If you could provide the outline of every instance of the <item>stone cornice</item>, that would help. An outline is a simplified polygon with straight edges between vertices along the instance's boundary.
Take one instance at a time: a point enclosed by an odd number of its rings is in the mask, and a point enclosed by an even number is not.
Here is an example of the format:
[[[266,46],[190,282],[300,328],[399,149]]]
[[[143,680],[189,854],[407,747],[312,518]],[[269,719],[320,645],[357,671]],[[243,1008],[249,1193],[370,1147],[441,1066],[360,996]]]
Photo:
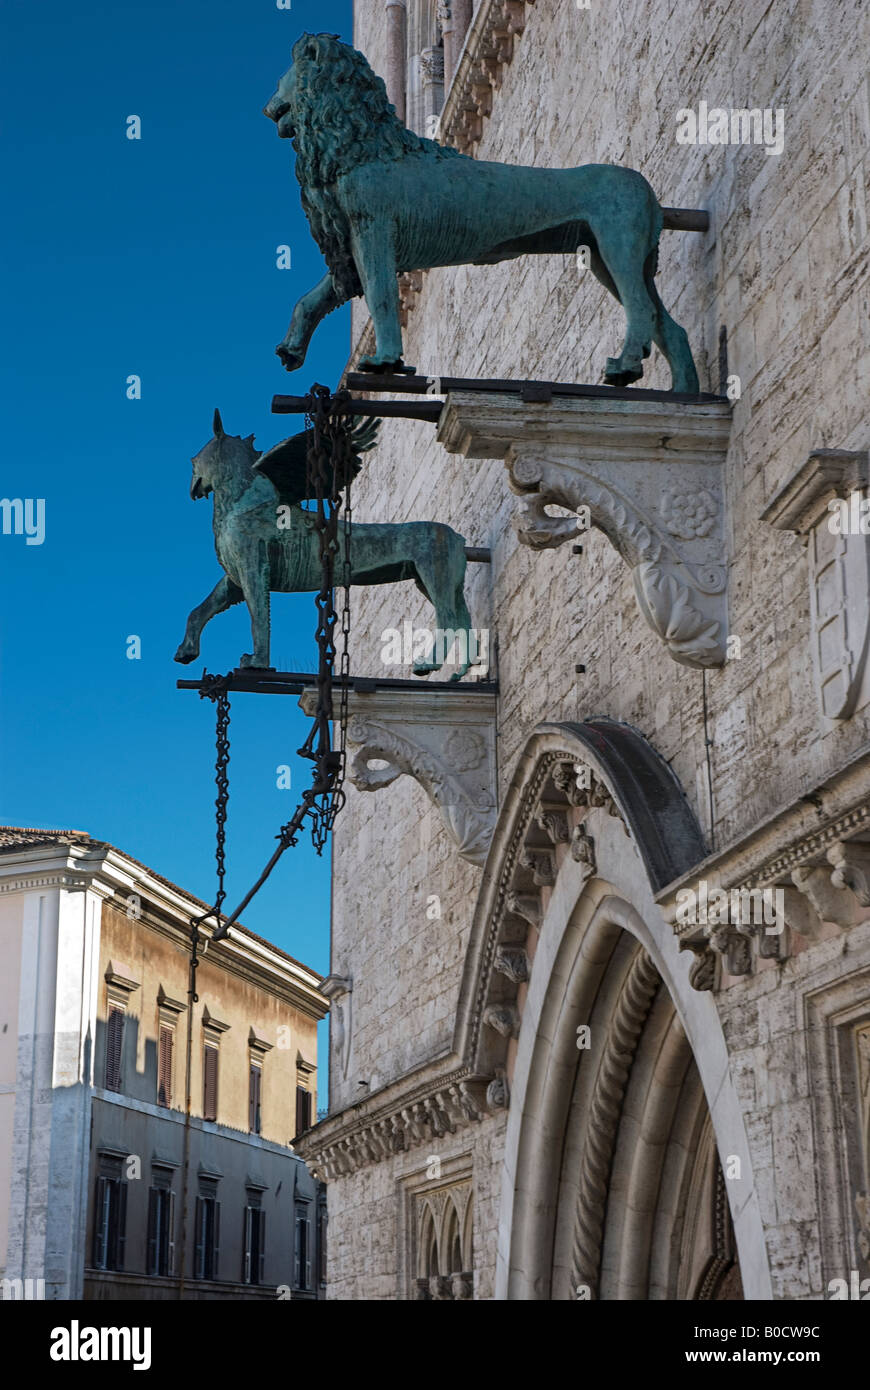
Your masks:
[[[340,1177],[388,1157],[480,1121],[487,1112],[487,1086],[491,1078],[476,1075],[466,1066],[457,1064],[455,1055],[435,1060],[420,1070],[427,1074],[415,1082],[408,1074],[385,1086],[382,1091],[323,1120],[294,1143],[294,1151],[308,1163],[315,1175],[329,1179]]]
[[[471,152],[483,134],[483,121],[491,114],[493,94],[501,86],[506,68],[513,60],[516,39],[523,34],[534,0],[479,0],[440,116],[439,137],[442,143],[449,143],[464,152]]]

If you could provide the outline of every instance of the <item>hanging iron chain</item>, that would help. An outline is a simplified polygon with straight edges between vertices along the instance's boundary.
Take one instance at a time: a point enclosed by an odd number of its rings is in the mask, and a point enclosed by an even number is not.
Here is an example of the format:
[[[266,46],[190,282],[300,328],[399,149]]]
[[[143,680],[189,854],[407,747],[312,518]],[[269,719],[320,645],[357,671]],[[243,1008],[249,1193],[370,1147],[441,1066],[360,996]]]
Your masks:
[[[208,677],[205,672],[203,676],[204,686],[200,690],[200,697],[211,699],[216,705],[216,747],[215,780],[218,794],[215,801],[216,811],[216,847],[215,851],[218,889],[213,907],[209,912],[192,921],[192,927],[213,915],[219,923],[222,909],[226,896],[225,882],[226,866],[226,826],[228,811],[229,788],[228,765],[230,758],[229,726],[230,722],[230,703],[227,677]]]

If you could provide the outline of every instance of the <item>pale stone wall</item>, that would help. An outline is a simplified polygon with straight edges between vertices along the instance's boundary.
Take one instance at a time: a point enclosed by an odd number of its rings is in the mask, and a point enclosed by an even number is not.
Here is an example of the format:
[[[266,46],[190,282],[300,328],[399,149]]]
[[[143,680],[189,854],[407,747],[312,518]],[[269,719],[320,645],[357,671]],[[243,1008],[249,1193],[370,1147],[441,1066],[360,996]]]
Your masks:
[[[539,721],[605,714],[635,724],[673,766],[706,833],[710,832],[701,695],[706,680],[717,846],[725,844],[820,781],[866,742],[870,707],[831,727],[820,719],[812,677],[806,559],[799,543],[760,522],[761,510],[813,448],[867,448],[870,375],[870,261],[865,194],[870,168],[870,100],[866,70],[870,17],[847,5],[775,6],[757,0],[696,6],[687,0],[579,10],[564,0],[536,0],[487,120],[477,157],[549,166],[618,161],[643,171],[664,204],[710,209],[710,234],[663,233],[658,284],[665,303],[690,336],[704,389],[718,389],[718,329],[727,328],[729,369],[741,377],[726,472],[731,534],[730,616],[743,655],[705,676],[673,664],[639,616],[627,571],[601,534],[591,533],[580,558],[561,550],[533,554],[517,544],[509,522],[515,507],[501,463],[458,460],[437,446],[432,426],[391,420],[354,493],[357,519],[435,519],[455,525],[470,543],[492,547],[493,567],[471,566],[468,590],[473,621],[497,632],[500,682],[499,765],[501,787],[526,736]],[[359,1078],[384,1082],[450,1048],[463,955],[480,873],[457,858],[420,787],[403,777],[389,791],[367,796],[351,790],[335,838],[333,971],[354,979],[354,1042],[347,1078],[332,1076],[331,1109],[353,1101]],[[423,373],[599,381],[606,357],[619,351],[624,321],[619,307],[567,255],[429,272],[405,330],[405,359]],[[808,1167],[790,1137],[805,1123],[807,1102],[796,1038],[764,1056],[766,1022],[754,1028],[771,985],[762,973],[727,990],[719,1003],[740,1076],[758,1066],[752,1112],[761,1169]],[[331,1185],[330,1275],[340,1296],[387,1296],[395,1249],[393,1177],[387,1164]],[[785,109],[785,152],[779,157],[756,148],[678,146],[675,112],[700,102]],[[431,624],[430,608],[408,584],[353,594],[353,668],[380,674],[381,632],[407,619]],[[770,1175],[769,1201],[784,1234],[773,1273],[785,1297],[816,1285],[802,1245],[814,1219],[788,1183],[777,1193]],[[384,53],[384,8],[357,6],[355,40],[378,68]],[[492,1195],[476,1178],[477,1221],[485,1244],[495,1219]],[[790,973],[778,978],[777,1016],[797,1022]],[[642,385],[668,387],[667,369],[656,355]],[[824,942],[799,958],[802,973],[836,948]],[[441,898],[441,921],[425,918],[431,894]],[[352,338],[357,343],[367,315],[357,305]],[[374,1241],[364,1273],[358,1243]]]

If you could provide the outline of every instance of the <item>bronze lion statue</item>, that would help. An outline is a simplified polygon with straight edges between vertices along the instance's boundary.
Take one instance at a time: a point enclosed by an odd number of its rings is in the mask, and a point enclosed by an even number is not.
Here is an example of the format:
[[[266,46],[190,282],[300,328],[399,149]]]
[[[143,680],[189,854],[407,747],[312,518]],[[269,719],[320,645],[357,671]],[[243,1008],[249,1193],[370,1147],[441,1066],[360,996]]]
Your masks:
[[[264,110],[283,137],[293,140],[304,209],[329,273],[296,304],[286,337],[276,350],[288,371],[302,366],[313,331],[324,316],[349,299],[364,294],[375,330],[376,350],[359,364],[361,370],[381,373],[403,371],[398,273],[466,263],[491,264],[529,253],[565,255],[587,245],[592,272],[623,306],[628,324],[621,355],[606,360],[605,382],[621,387],[639,379],[654,341],[668,360],[674,392],[698,393],[698,379],[686,333],[668,314],[653,282],[664,215],[652,188],[639,172],[607,164],[566,169],[524,167],[476,160],[405,129],[387,98],[386,89],[363,55],[334,36],[305,34],[293,47],[293,61]]]

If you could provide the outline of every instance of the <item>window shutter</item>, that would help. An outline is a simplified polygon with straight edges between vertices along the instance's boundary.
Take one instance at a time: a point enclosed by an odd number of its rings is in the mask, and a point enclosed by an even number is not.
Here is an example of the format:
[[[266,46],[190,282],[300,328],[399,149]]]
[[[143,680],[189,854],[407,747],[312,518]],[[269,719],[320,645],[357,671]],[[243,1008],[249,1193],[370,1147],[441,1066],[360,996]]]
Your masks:
[[[243,1282],[251,1283],[251,1255],[252,1211],[250,1207],[246,1205],[244,1220],[243,1265],[242,1272]]]
[[[107,1020],[106,1041],[105,1087],[110,1091],[121,1091],[121,1071],[123,1036],[125,1014],[121,1008],[111,1006]]]
[[[114,1267],[121,1272],[125,1266],[126,1226],[127,1184],[117,1181],[114,1185],[117,1196],[116,1209],[117,1215],[116,1219],[115,1262]]]
[[[167,1244],[166,1275],[174,1275],[175,1255],[175,1192],[170,1190],[166,1195],[168,1199],[167,1204],[168,1208],[167,1221]]]
[[[301,1247],[302,1237],[302,1218],[297,1212],[295,1223],[294,1258],[294,1286],[301,1289],[302,1265],[302,1251]]]
[[[149,1275],[157,1274],[158,1211],[159,1193],[153,1186],[149,1191],[147,1230],[147,1271]]]
[[[197,1195],[195,1205],[195,1217],[194,1228],[195,1238],[193,1276],[197,1280],[205,1277],[204,1270],[204,1258],[205,1236],[204,1226],[205,1204],[201,1197]]]
[[[249,1128],[252,1133],[259,1134],[261,1125],[261,1068],[252,1064],[250,1068],[249,1111]]]
[[[218,1054],[218,1049],[210,1045],[206,1045],[204,1051],[204,1085],[203,1118],[209,1121],[216,1121],[217,1115]]]
[[[257,1282],[261,1285],[265,1283],[264,1274],[265,1250],[265,1212],[261,1209],[258,1213],[258,1259]]]
[[[94,1237],[93,1258],[94,1266],[99,1269],[105,1269],[107,1251],[106,1246],[108,1227],[107,1202],[107,1179],[101,1176],[97,1178],[94,1217]]]
[[[216,1200],[212,1202],[213,1220],[212,1255],[210,1277],[214,1280],[219,1279],[219,1252],[220,1230],[220,1203]]]
[[[306,1290],[311,1288],[311,1224],[310,1219],[306,1218],[304,1223],[305,1227],[305,1264],[304,1268],[305,1282],[304,1286]]]
[[[296,1127],[295,1132],[298,1137],[309,1128],[311,1123],[310,1114],[310,1094],[304,1087],[296,1086]]]
[[[159,1034],[158,1059],[158,1104],[165,1107],[170,1107],[172,1098],[172,1063],[173,1033],[171,1028],[161,1026]]]

